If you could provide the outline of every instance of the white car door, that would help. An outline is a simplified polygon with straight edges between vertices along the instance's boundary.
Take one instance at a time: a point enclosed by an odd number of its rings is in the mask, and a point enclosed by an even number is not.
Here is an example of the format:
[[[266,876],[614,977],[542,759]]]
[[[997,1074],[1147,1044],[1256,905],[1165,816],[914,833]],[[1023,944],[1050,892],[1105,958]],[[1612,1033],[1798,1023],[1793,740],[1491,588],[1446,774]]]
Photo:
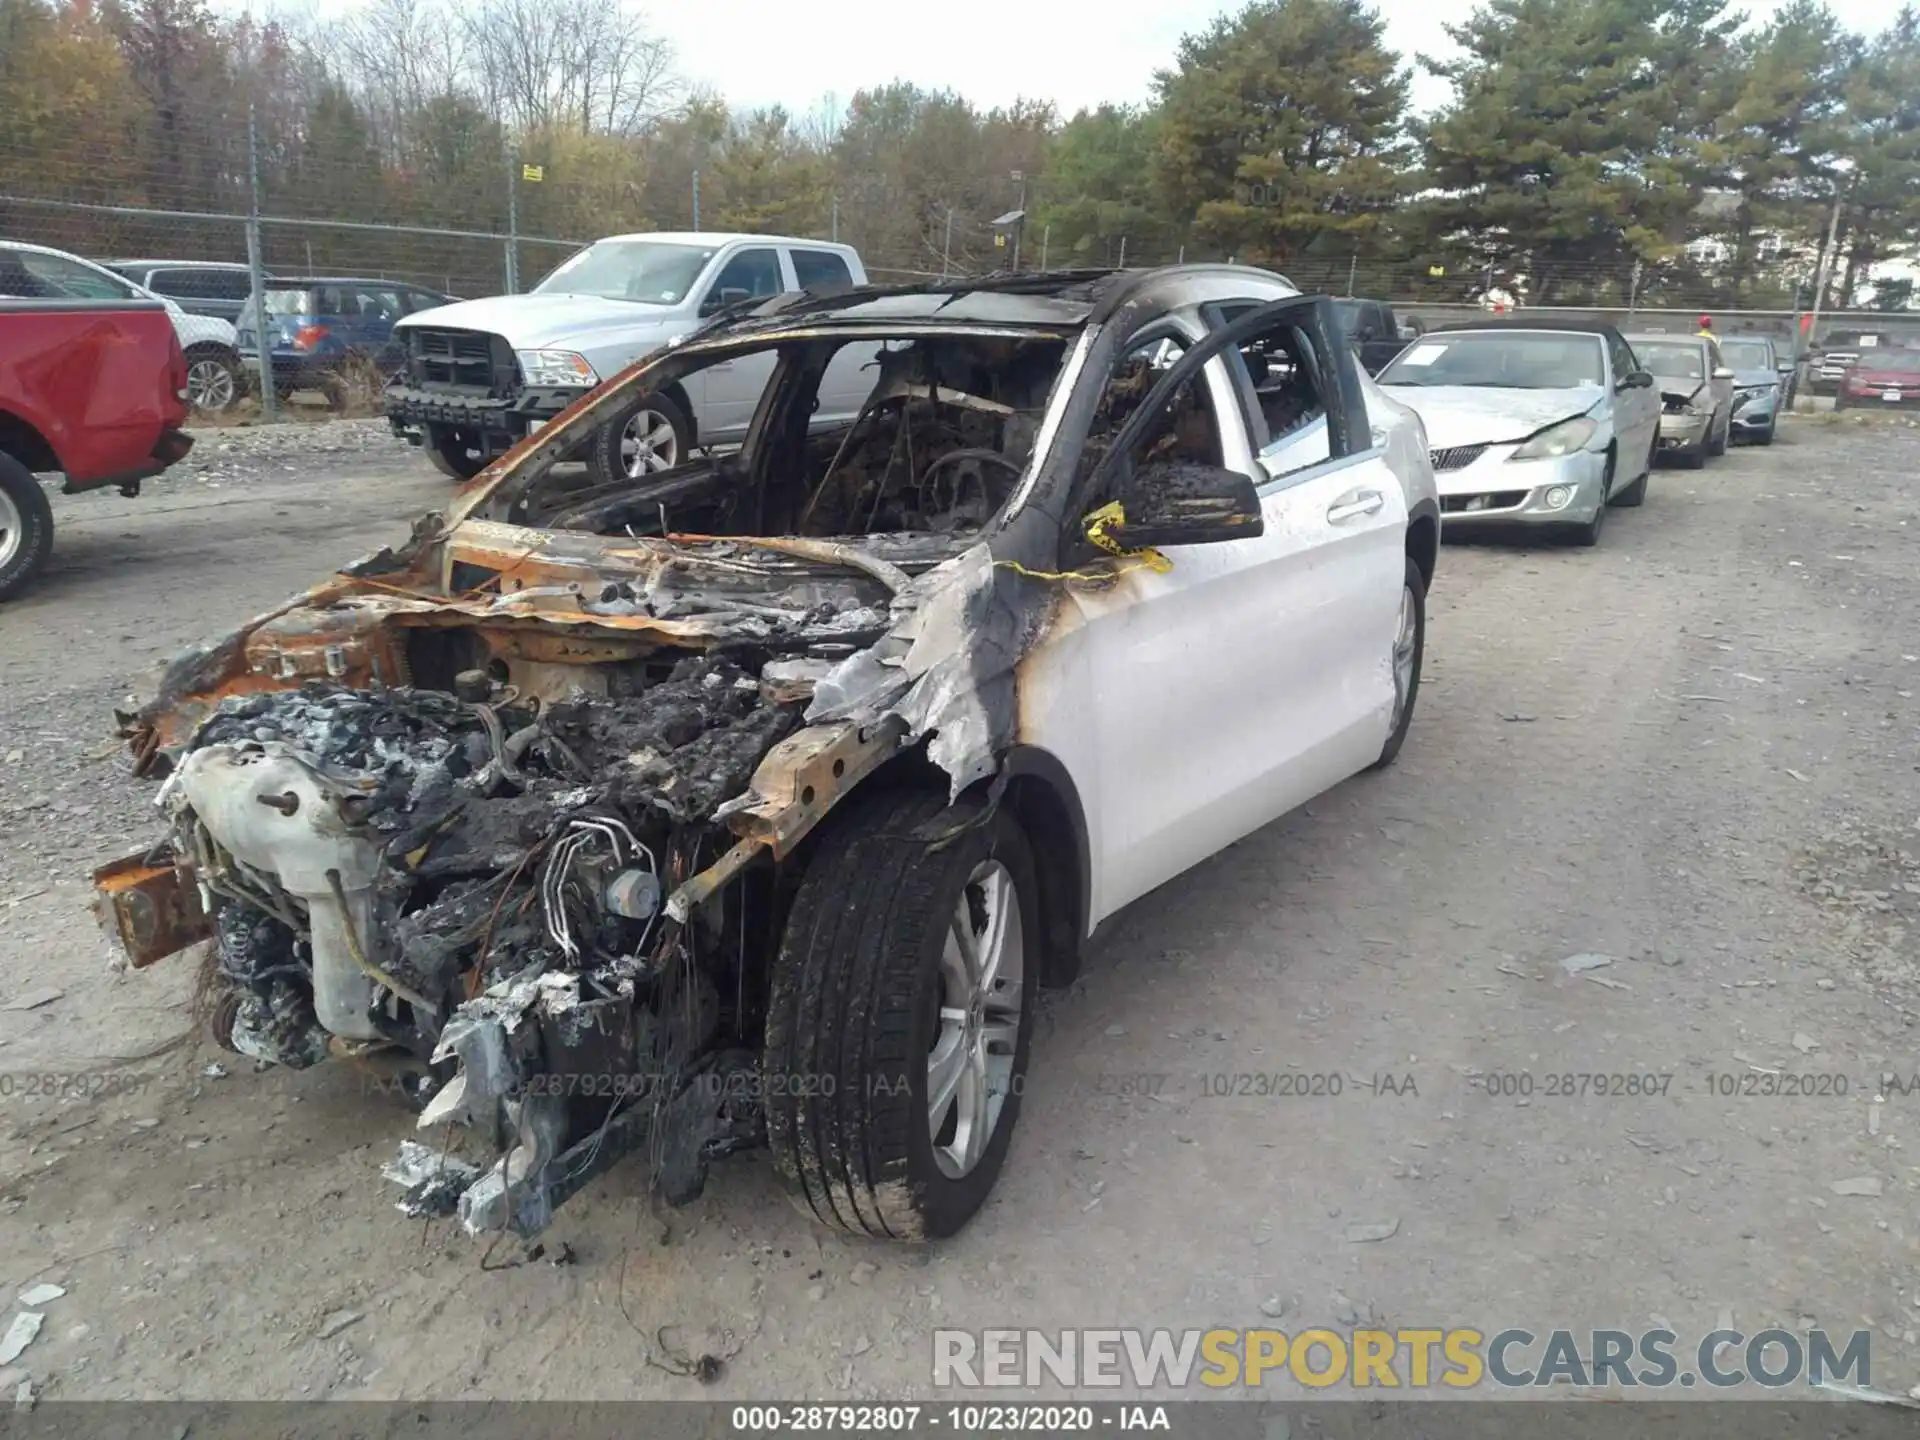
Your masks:
[[[1184,358],[1167,381],[1214,349],[1200,374],[1224,464],[1256,479],[1265,529],[1260,537],[1167,549],[1170,570],[1135,569],[1116,587],[1071,587],[1086,651],[1098,786],[1099,911],[1107,914],[1375,761],[1386,741],[1393,698],[1391,659],[1404,572],[1405,497],[1372,441],[1353,359],[1325,302],[1304,298],[1258,308]],[[1245,324],[1266,321],[1254,340],[1290,334],[1315,358],[1293,379],[1322,413],[1276,438],[1238,344]]]
[[[709,364],[692,377],[698,393],[694,397],[702,443],[732,443],[743,438],[777,363],[777,352],[768,351]],[[700,314],[709,314],[726,304],[749,298],[770,298],[792,288],[778,250],[771,246],[751,246],[737,251],[723,263],[701,299]]]
[[[1657,385],[1636,386],[1626,383],[1631,375],[1645,368],[1627,340],[1616,332],[1609,332],[1607,340],[1613,387],[1614,426],[1619,439],[1617,453],[1629,461],[1616,470],[1616,485],[1638,475],[1642,466],[1652,454],[1663,405]]]

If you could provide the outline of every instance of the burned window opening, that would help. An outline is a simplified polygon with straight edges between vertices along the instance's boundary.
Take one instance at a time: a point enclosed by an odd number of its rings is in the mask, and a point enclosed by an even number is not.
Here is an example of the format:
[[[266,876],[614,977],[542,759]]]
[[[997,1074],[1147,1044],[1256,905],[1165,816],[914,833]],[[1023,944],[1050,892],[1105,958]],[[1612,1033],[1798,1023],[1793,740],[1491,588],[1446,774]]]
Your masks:
[[[778,400],[760,441],[729,453],[715,449],[660,474],[595,483],[558,460],[522,479],[503,497],[505,519],[542,528],[638,538],[683,534],[745,538],[756,535],[859,538],[896,534],[926,534],[963,538],[978,534],[1007,502],[1030,460],[1040,421],[1068,347],[1059,338],[1012,339],[960,335],[909,338],[884,347],[860,373],[874,382],[857,411],[844,425],[819,424],[820,388],[835,347],[824,347],[796,364],[801,384]],[[785,372],[776,369],[773,385],[780,388]]]

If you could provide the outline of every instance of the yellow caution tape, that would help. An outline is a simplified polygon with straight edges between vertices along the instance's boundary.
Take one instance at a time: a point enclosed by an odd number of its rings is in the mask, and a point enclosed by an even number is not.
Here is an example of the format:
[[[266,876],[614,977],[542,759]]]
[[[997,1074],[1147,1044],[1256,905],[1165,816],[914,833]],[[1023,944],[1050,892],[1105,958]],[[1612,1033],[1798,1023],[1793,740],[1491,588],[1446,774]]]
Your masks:
[[[1161,552],[1151,547],[1134,550],[1125,549],[1108,533],[1111,526],[1125,523],[1124,509],[1119,502],[1112,502],[1089,514],[1084,530],[1091,542],[1107,553],[1131,562],[1111,569],[1091,571],[1037,571],[1010,560],[996,561],[996,568],[1007,568],[1027,577],[1042,580],[1094,583],[1106,583],[1132,570],[1150,569],[1163,574],[1173,569],[1173,562]]]

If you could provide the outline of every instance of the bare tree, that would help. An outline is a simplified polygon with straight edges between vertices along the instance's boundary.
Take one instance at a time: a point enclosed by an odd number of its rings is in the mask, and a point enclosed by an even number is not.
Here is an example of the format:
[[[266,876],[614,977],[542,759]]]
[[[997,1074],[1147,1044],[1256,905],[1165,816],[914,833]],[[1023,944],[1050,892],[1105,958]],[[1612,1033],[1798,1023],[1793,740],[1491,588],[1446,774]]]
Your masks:
[[[670,44],[650,33],[642,13],[622,0],[485,0],[462,15],[471,78],[487,107],[518,131],[569,130],[581,133],[633,134],[668,105],[679,89]]]

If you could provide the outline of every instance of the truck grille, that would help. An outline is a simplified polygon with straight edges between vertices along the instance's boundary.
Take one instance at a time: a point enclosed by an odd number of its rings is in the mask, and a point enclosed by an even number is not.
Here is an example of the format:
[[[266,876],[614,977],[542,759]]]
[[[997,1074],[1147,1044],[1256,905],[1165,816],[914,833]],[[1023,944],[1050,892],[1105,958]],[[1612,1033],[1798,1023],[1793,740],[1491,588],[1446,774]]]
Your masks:
[[[476,331],[409,326],[405,331],[407,338],[407,375],[410,384],[423,389],[451,389],[465,393],[504,396],[518,389],[518,368],[511,349],[504,337]]]

